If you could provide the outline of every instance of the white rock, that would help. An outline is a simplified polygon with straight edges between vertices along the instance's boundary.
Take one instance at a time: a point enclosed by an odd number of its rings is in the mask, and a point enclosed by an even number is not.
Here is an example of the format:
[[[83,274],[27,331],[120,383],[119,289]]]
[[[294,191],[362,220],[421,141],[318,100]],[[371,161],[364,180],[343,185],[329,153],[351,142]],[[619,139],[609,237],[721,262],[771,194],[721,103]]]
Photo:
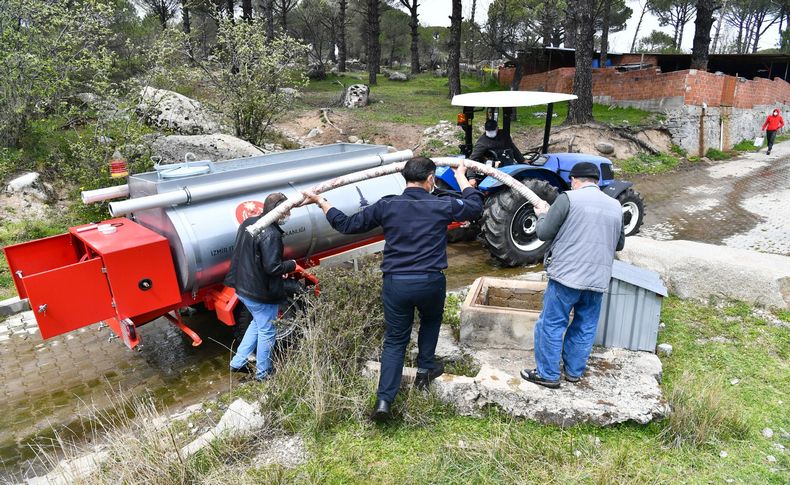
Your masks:
[[[640,237],[628,237],[624,250],[617,253],[618,259],[658,272],[669,291],[683,298],[707,299],[711,297],[724,297],[769,307],[786,308],[790,307],[790,257],[701,243],[680,240],[668,241],[657,241]]]
[[[769,439],[773,437],[774,435],[774,433],[772,429],[767,427],[762,430],[762,434],[765,438]]]
[[[155,138],[151,143],[151,149],[153,154],[160,157],[165,162],[183,162],[185,153],[192,152],[198,160],[208,160],[218,161],[262,155],[263,153],[260,149],[250,143],[230,135],[222,134],[213,134],[211,135],[173,135]]]
[[[724,450],[722,450],[721,452],[720,450],[719,456],[722,458],[724,458],[728,457],[728,452]]]
[[[180,450],[181,457],[183,457],[191,455],[209,445],[212,440],[223,435],[244,436],[251,434],[259,429],[265,424],[265,420],[260,411],[260,406],[256,403],[251,405],[242,399],[238,399],[231,404],[223,415],[218,424],[212,429],[203,434]]]
[[[738,378],[734,378],[730,380],[730,384],[732,385],[736,385],[741,381]]]
[[[279,88],[279,91],[285,95],[290,98],[296,99],[301,97],[301,93],[297,90],[293,88],[283,87],[285,88]]]
[[[780,443],[773,443],[773,447],[778,450],[783,452],[786,449],[785,446]]]
[[[657,350],[659,354],[663,355],[668,356],[672,354],[673,348],[671,344],[664,343],[657,345]]]
[[[361,140],[359,138],[359,137],[352,135],[348,137],[348,142],[351,143],[356,143]]]
[[[394,81],[408,81],[409,77],[404,73],[395,71],[397,72],[392,72],[389,76],[389,80]]]
[[[6,185],[6,192],[17,194],[19,193],[31,195],[42,200],[46,200],[47,196],[46,191],[50,188],[43,183],[40,177],[40,174],[36,172],[29,172],[13,179]]]
[[[149,125],[159,128],[165,128],[184,135],[210,134],[224,131],[218,121],[218,117],[207,109],[199,102],[175,92],[148,87],[144,87],[140,93],[141,100],[136,109]]]
[[[348,87],[345,91],[343,97],[343,106],[349,108],[358,108],[367,106],[369,101],[370,87],[364,84],[355,84]]]
[[[773,455],[769,455],[765,457],[769,463],[774,463],[778,460]]]
[[[91,475],[97,472],[105,461],[109,458],[109,454],[105,451],[96,451],[72,459],[68,459],[61,460],[55,468],[44,476],[31,478],[26,481],[29,485],[52,485],[69,484],[83,482]]]
[[[322,134],[323,133],[321,129],[317,127],[314,127],[316,128],[311,129],[306,136],[306,138],[314,138]]]
[[[578,450],[574,450],[573,455],[578,458],[581,457],[582,454],[580,450],[576,449]]]

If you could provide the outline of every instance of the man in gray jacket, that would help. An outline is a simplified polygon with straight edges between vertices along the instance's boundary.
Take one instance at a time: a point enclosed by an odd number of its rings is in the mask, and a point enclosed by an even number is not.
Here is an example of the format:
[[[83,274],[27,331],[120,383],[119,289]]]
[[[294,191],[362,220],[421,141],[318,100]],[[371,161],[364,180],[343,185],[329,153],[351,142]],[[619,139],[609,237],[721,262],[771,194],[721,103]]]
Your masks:
[[[524,379],[549,388],[560,388],[560,361],[564,364],[565,379],[570,382],[578,382],[585,370],[596,332],[603,294],[608,289],[615,252],[623,249],[624,241],[621,206],[616,200],[604,194],[597,185],[600,178],[599,167],[586,161],[576,164],[570,172],[571,190],[560,194],[548,210],[535,208],[538,218],[536,230],[539,239],[552,242],[543,262],[550,280],[544,295],[543,310],[535,327],[534,338],[536,369],[525,369],[520,373]],[[574,313],[573,321],[569,323],[571,309]]]

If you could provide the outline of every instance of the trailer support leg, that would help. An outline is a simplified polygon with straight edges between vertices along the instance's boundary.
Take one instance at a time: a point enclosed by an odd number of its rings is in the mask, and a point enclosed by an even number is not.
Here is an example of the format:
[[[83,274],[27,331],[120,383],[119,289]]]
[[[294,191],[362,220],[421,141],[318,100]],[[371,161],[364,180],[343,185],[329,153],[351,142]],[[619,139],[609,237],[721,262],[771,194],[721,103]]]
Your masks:
[[[172,323],[181,329],[192,341],[192,346],[196,347],[202,344],[202,340],[197,333],[184,324],[184,323],[179,312],[177,310],[172,313],[174,314],[168,313],[163,316]]]

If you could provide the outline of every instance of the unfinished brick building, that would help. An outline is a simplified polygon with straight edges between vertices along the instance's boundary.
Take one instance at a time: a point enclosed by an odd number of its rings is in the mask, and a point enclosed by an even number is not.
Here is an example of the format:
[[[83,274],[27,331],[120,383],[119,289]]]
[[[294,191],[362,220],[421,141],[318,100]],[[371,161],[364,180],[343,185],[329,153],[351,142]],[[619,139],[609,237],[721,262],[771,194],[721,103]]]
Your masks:
[[[616,56],[616,66],[593,69],[593,96],[596,103],[627,107],[633,107],[666,114],[664,125],[676,143],[693,155],[703,155],[710,148],[729,149],[741,140],[755,138],[766,116],[776,106],[784,111],[790,104],[790,84],[780,77],[771,79],[756,76],[750,80],[740,76],[686,69],[662,73],[660,56],[643,56],[634,53]],[[572,92],[574,67],[560,67],[546,71],[523,76],[519,85],[520,90]],[[499,70],[499,80],[502,85],[511,85],[515,69],[510,66]],[[643,68],[635,70],[622,70],[623,66],[637,64]],[[787,75],[787,65],[781,65],[782,74]],[[773,66],[766,65],[769,77]]]

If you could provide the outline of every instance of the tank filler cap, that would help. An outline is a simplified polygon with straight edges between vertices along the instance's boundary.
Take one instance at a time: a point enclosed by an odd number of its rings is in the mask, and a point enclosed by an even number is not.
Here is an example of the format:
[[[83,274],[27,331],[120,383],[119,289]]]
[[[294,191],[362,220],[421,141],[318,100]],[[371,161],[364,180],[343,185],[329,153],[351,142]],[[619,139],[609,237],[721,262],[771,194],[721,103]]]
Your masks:
[[[213,162],[210,160],[202,160],[196,161],[193,153],[189,152],[185,154],[183,163],[163,164],[161,162],[155,163],[155,169],[158,173],[159,177],[165,179],[186,177],[205,174],[213,171]]]

